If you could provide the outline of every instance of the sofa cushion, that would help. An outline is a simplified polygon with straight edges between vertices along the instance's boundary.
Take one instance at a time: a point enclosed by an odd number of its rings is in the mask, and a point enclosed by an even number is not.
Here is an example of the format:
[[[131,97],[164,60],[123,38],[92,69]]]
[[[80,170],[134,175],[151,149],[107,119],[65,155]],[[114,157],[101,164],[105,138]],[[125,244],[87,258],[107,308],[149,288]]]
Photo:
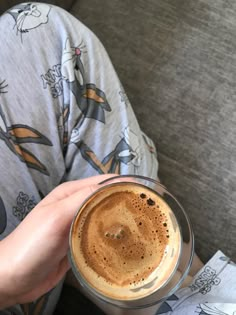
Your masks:
[[[160,179],[181,202],[189,215],[193,224],[196,238],[196,250],[204,261],[210,258],[218,248],[236,260],[235,244],[236,240],[236,126],[235,104],[236,96],[235,84],[236,78],[236,43],[235,39],[236,25],[236,3],[232,0],[228,1],[178,0],[139,0],[135,1],[105,0],[101,2],[97,0],[78,0],[71,10],[76,15],[97,34],[107,49],[133,106],[142,128],[155,142],[158,148],[160,165]]]

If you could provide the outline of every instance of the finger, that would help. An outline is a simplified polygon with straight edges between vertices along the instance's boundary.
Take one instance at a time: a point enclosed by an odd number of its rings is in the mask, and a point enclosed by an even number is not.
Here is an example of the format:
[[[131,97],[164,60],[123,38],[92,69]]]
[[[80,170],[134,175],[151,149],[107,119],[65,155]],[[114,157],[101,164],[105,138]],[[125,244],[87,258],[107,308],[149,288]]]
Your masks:
[[[118,177],[110,174],[111,175],[106,175],[93,177],[86,179],[88,180],[83,180],[85,186],[81,187],[80,185],[80,189],[76,189],[76,192],[59,201],[52,203],[53,209],[57,209],[57,216],[62,217],[63,219],[63,225],[59,227],[62,229],[64,233],[67,233],[72,221],[74,217],[81,207],[84,201],[90,196],[97,190],[103,186],[100,186],[101,179],[105,180],[112,177],[113,178]],[[122,177],[115,180],[117,181],[122,182],[129,180]],[[48,206],[46,203],[46,208]],[[54,196],[52,199],[53,200]]]
[[[188,264],[188,257],[187,253],[189,252],[189,244],[188,244],[184,242],[182,251],[183,253],[183,257],[179,266],[179,270],[183,273],[184,272],[186,267]],[[192,276],[194,276],[203,266],[203,264],[196,254],[194,254],[194,255],[191,267],[189,274]]]
[[[181,285],[181,288],[187,287],[188,286],[192,283],[193,277],[189,275],[188,274]]]
[[[63,235],[67,235],[70,228],[70,226],[74,217],[79,210],[82,204],[89,196],[96,191],[99,187],[98,185],[89,185],[72,194],[68,197],[61,200],[55,203],[54,203],[50,206],[46,205],[44,208],[48,211],[48,207],[52,207],[52,211],[55,210],[56,216],[56,217],[60,219],[57,223],[57,228],[60,229],[60,234]],[[63,219],[62,221],[61,219],[62,217]]]
[[[193,260],[189,274],[192,276],[194,276],[198,273],[200,269],[202,269],[204,265],[200,259],[195,253],[193,259]]]
[[[40,205],[44,206],[54,202],[57,201],[61,200],[68,197],[81,189],[85,188],[84,187],[93,185],[98,184],[103,181],[110,178],[117,176],[117,174],[103,174],[105,175],[100,175],[91,177],[84,179],[67,182],[62,184],[57,187],[44,198],[40,203]]]

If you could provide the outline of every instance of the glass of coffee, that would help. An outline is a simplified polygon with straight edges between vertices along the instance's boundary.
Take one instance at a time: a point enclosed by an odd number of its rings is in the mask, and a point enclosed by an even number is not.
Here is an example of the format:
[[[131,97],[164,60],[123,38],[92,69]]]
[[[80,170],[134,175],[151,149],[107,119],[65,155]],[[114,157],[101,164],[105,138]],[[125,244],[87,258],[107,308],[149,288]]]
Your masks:
[[[103,310],[107,315],[130,314],[155,314],[162,303],[170,297],[181,285],[189,271],[194,252],[194,238],[190,222],[183,208],[173,195],[171,195],[165,187],[155,180],[141,176],[118,176],[99,183],[101,187],[84,201],[74,219],[70,230],[70,246],[69,257],[72,269],[81,287],[82,292]],[[181,273],[177,271],[181,265]]]

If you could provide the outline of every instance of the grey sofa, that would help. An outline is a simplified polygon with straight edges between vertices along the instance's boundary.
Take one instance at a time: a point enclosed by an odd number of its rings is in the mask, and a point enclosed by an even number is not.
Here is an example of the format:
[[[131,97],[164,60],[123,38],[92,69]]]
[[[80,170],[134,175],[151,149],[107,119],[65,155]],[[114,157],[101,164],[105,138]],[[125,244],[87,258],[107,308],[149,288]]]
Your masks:
[[[123,84],[142,128],[154,141],[157,146],[160,165],[159,174],[161,180],[183,205],[192,221],[196,239],[196,251],[205,263],[219,248],[236,261],[236,113],[236,3],[232,0],[139,0],[135,1],[105,0],[87,0],[55,1],[46,1],[56,3],[66,8],[94,31],[104,44]],[[9,1],[1,0],[0,8],[9,5]]]
[[[138,117],[141,127],[154,140],[159,152],[160,170],[160,179],[181,202],[192,220],[196,238],[196,250],[203,261],[208,260],[218,248],[236,260],[236,58],[236,3],[232,0],[227,1],[199,0],[139,0],[135,1],[103,0],[77,0],[70,10],[95,32],[102,41],[108,51]]]

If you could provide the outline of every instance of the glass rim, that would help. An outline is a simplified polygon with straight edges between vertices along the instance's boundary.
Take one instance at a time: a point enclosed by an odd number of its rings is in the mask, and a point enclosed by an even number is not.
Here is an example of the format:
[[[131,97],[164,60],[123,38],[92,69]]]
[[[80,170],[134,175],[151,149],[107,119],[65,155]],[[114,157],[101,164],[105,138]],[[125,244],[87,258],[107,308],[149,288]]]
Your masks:
[[[189,271],[192,263],[194,252],[194,238],[193,229],[189,218],[181,204],[178,201],[167,189],[160,181],[141,175],[117,175],[99,182],[100,187],[88,196],[79,207],[72,222],[70,230],[68,258],[74,274],[77,280],[84,289],[89,291],[90,294],[95,295],[99,299],[107,303],[123,309],[138,309],[151,306],[163,302],[176,292],[183,282]],[[103,294],[87,282],[87,281],[79,271],[73,256],[72,247],[72,233],[75,221],[80,211],[87,202],[97,193],[104,189],[104,188],[113,184],[123,183],[127,182],[142,185],[153,191],[167,203],[164,198],[158,191],[138,182],[128,181],[123,181],[113,182],[122,179],[135,179],[148,181],[162,189],[162,193],[167,193],[175,202],[183,215],[188,227],[190,245],[191,247],[190,254],[187,260],[187,265],[179,280],[174,286],[170,288],[169,292],[161,297],[157,296],[162,294],[162,292],[170,282],[178,268],[181,258],[180,256],[173,271],[172,269],[171,275],[165,283],[151,292],[147,295],[131,299],[115,299]],[[181,238],[180,255],[182,255],[183,242],[182,235],[181,226],[176,217],[179,226]],[[173,213],[175,214],[172,208],[170,207]]]

